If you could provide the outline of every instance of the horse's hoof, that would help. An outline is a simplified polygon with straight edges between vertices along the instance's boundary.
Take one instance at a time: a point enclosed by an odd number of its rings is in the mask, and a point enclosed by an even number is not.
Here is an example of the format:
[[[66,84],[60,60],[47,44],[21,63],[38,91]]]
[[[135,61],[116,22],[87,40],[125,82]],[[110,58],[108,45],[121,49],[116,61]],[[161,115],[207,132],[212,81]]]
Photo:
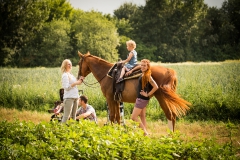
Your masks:
[[[144,133],[144,136],[149,136],[151,134],[147,133]]]

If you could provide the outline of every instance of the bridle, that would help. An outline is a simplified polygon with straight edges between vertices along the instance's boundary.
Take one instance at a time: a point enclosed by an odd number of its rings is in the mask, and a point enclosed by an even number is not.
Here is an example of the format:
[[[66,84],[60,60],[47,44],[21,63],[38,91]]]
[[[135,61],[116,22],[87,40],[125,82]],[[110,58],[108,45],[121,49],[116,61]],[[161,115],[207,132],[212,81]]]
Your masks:
[[[84,81],[85,80],[82,81],[85,85],[89,87],[94,88],[99,87],[97,86],[93,87],[92,85],[94,85],[98,83],[100,83],[101,80],[107,76],[105,74],[100,80],[94,83],[91,83],[91,84]],[[81,75],[82,65],[82,64],[85,57],[83,56],[82,55],[79,65],[78,80]]]

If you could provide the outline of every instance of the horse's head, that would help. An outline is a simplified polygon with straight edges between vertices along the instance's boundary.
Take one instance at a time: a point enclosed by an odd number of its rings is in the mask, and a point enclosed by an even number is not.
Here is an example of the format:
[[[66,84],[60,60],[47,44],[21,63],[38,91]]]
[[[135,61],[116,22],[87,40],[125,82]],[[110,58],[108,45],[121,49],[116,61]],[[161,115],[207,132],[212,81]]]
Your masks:
[[[91,73],[91,71],[88,65],[87,61],[87,57],[91,55],[90,54],[88,51],[88,53],[84,55],[82,54],[78,51],[78,54],[80,58],[78,65],[79,65],[78,77],[77,77],[79,80],[80,76],[86,77],[89,73]]]

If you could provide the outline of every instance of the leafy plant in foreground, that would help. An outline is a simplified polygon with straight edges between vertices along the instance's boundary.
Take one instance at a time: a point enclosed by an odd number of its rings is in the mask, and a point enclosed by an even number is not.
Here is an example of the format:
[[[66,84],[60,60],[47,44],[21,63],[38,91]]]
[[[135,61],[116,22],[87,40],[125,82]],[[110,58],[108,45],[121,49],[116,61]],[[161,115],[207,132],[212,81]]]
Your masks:
[[[181,134],[177,132],[175,133],[171,133],[158,139],[143,136],[143,132],[136,125],[136,123],[132,122],[125,126],[114,125],[105,126],[101,127],[94,123],[89,121],[82,121],[78,122],[74,121],[70,121],[66,124],[62,124],[54,121],[50,123],[43,122],[36,125],[30,122],[21,122],[17,120],[11,123],[4,121],[0,122],[0,144],[1,148],[0,153],[0,159],[230,159],[237,159],[237,148],[232,147],[232,144],[222,145],[217,144],[214,140],[203,139],[198,141],[190,141],[188,142],[181,140]]]

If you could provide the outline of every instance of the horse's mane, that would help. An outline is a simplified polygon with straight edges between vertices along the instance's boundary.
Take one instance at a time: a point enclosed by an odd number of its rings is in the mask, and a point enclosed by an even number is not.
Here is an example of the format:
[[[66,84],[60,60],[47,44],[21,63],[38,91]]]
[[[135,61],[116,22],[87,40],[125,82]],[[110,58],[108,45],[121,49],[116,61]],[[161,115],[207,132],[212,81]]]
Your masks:
[[[97,56],[90,54],[90,52],[86,53],[88,54],[84,54],[84,58],[88,57],[92,57],[98,59],[96,60],[101,61],[105,63],[113,65],[113,63],[111,63]]]

